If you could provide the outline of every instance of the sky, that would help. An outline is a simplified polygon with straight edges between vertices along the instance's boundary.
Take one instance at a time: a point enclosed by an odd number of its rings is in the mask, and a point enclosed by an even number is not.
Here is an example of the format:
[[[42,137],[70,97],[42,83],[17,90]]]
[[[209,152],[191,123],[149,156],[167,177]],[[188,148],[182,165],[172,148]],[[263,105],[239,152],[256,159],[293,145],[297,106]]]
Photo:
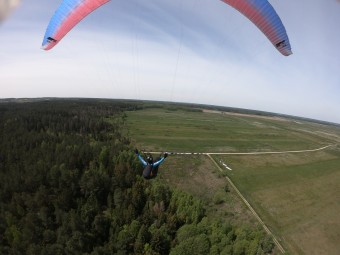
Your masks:
[[[292,47],[293,55],[286,57],[280,54],[256,26],[234,9],[219,0],[128,0],[113,0],[98,9],[83,20],[52,50],[46,51],[40,49],[43,38],[48,22],[62,0],[23,0],[0,24],[0,98],[70,97],[135,99],[198,103],[251,109],[292,115],[340,123],[340,28],[340,3],[336,0],[270,0],[285,26]],[[0,0],[0,11],[4,2],[18,2],[18,0]]]

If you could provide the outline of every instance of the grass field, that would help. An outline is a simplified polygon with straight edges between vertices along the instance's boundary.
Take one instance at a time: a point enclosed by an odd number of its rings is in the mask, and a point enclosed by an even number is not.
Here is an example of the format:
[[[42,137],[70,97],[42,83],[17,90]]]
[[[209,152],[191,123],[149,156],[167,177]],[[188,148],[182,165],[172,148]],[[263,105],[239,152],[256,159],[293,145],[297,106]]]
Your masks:
[[[139,147],[146,150],[192,152],[238,152],[303,150],[319,148],[333,143],[334,146],[321,151],[300,153],[252,155],[232,155],[214,156],[217,161],[222,160],[233,170],[225,170],[225,174],[229,176],[264,221],[278,238],[286,250],[293,254],[340,254],[340,215],[340,146],[340,128],[309,122],[275,117],[255,116],[214,112],[204,112],[156,108],[128,112],[128,126],[131,137]],[[237,220],[249,223],[254,222],[250,213],[233,192],[223,193],[226,181],[206,156],[177,156],[167,159],[159,178],[170,184],[200,197],[211,207],[210,215],[218,217],[233,217]],[[222,195],[225,203],[215,203]]]
[[[202,112],[194,112],[178,110],[158,109],[145,109],[147,110],[128,112],[128,123],[131,134],[136,143],[148,150],[188,151],[203,152],[211,151],[216,152],[235,152],[285,150],[313,149],[334,142],[334,137],[325,132],[320,136],[317,132],[318,124],[312,125],[308,124],[308,130],[305,123],[300,123],[284,119],[260,117],[241,116],[237,115]],[[340,133],[338,130],[337,139],[340,140]]]
[[[325,151],[299,154],[275,155],[240,156],[224,156],[223,159],[233,171],[229,171],[228,175],[246,198],[269,226],[273,232],[283,240],[283,244],[294,254],[339,254],[340,250],[340,218],[339,214],[340,208],[340,157]]]

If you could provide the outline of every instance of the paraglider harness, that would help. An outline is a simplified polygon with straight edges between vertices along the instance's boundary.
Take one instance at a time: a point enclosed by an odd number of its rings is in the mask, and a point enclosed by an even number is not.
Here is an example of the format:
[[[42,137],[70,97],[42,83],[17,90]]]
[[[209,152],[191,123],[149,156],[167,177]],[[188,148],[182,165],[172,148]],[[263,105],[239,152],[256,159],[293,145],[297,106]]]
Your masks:
[[[164,153],[164,155],[162,158],[161,155],[154,161],[152,156],[153,155],[149,154],[145,157],[146,159],[146,160],[140,155],[137,149],[135,149],[135,153],[138,157],[142,164],[143,164],[144,168],[142,176],[146,179],[151,179],[156,177],[158,173],[158,169],[160,164],[163,163],[163,162],[167,156],[167,153]]]

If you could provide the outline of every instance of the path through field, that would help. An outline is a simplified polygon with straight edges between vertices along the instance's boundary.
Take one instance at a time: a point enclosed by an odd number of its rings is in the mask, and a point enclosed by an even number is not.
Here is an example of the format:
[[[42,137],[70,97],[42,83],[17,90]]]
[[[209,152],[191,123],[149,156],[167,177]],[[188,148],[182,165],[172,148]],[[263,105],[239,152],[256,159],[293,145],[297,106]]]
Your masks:
[[[217,152],[219,153],[213,152],[205,152],[201,153],[189,152],[168,152],[168,154],[173,155],[207,155],[210,159],[219,170],[219,171],[224,172],[220,166],[216,161],[211,155],[250,155],[273,154],[281,154],[296,153],[300,153],[320,151],[329,148],[335,145],[328,145],[319,148],[306,150],[279,151],[261,152]],[[270,230],[263,221],[254,209],[238,189],[229,177],[225,176],[226,179],[233,188],[238,195],[254,216],[262,226],[267,233],[272,237],[274,242],[279,250],[284,254],[285,250],[284,249],[276,237]],[[159,154],[163,152],[148,152],[146,153]]]
[[[281,154],[292,153],[296,153],[313,152],[323,150],[330,147],[334,146],[336,146],[331,144],[331,145],[324,146],[316,149],[302,150],[283,151],[279,151],[259,152],[197,152],[166,152],[170,155],[252,155],[271,154]],[[149,152],[149,151],[145,153],[158,154],[165,153],[163,152]]]

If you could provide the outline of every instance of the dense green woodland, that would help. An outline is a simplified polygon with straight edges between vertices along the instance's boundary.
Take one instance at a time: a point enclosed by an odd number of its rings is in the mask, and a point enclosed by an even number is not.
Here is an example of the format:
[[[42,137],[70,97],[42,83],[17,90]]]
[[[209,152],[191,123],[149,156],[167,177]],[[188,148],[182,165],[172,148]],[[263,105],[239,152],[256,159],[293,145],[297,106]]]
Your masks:
[[[201,200],[178,190],[172,190],[157,180],[147,181],[140,177],[142,169],[132,150],[133,146],[126,134],[124,111],[135,110],[142,106],[120,101],[98,100],[44,100],[40,102],[0,103],[0,250],[0,254],[138,254],[264,254],[272,252],[273,242],[262,230],[244,226],[235,226],[217,219],[213,220],[206,217],[204,204]]]

